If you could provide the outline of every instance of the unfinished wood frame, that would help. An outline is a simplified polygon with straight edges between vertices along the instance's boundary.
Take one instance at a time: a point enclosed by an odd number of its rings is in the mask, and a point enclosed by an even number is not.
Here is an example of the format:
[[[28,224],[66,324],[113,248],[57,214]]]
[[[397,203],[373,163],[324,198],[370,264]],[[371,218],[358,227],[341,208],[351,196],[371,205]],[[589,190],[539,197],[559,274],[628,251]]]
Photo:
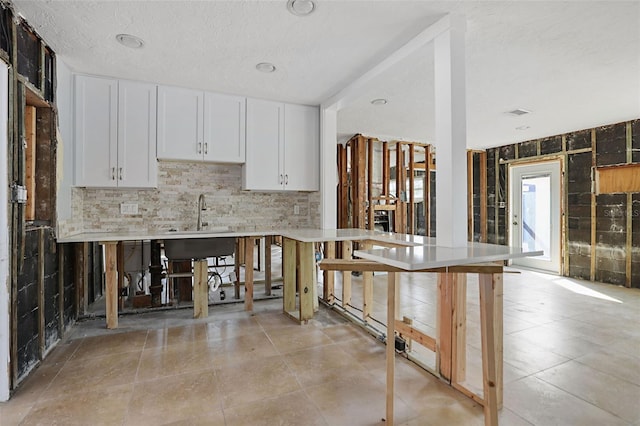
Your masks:
[[[283,238],[283,310],[286,315],[295,320],[301,323],[305,323],[313,317],[314,309],[314,262],[312,261],[314,254],[314,243],[297,241],[287,238]],[[299,294],[297,305],[296,302],[296,286]]]

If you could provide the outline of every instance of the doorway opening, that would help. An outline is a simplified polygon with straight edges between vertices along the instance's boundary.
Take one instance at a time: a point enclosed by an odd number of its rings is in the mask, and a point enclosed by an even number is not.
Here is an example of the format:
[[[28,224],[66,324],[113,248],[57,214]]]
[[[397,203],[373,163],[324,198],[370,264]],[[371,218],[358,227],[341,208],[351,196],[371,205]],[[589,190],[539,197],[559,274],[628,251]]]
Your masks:
[[[560,159],[531,164],[517,165],[512,164],[509,168],[509,181],[510,193],[509,214],[510,246],[521,246],[526,250],[541,250],[545,253],[541,256],[514,260],[512,264],[559,274],[561,267],[561,167]]]

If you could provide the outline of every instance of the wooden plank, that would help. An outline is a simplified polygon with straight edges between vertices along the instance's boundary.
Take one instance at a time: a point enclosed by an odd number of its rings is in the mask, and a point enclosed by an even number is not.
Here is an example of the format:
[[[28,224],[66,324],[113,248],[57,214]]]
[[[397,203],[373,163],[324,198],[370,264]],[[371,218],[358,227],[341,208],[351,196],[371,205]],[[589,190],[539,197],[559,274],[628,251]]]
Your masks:
[[[481,151],[480,154],[480,220],[481,242],[486,243],[487,241],[487,234],[488,230],[487,219],[487,151]]]
[[[254,285],[253,281],[254,263],[254,255],[255,237],[245,237],[245,283],[244,306],[245,311],[253,311],[253,301]]]
[[[467,306],[466,302],[467,292],[467,278],[466,274],[453,274],[452,302],[453,300],[452,313],[452,351],[451,379],[452,383],[464,381],[466,376],[466,314]]]
[[[373,187],[374,155],[374,140],[370,138],[367,141],[367,149],[368,147],[367,156],[367,194],[368,198],[367,205],[367,229],[372,230],[374,229],[374,220],[373,197]]]
[[[402,321],[396,320],[395,325],[395,329],[402,335],[416,342],[430,350],[436,352],[436,339],[428,335],[406,323]]]
[[[374,205],[372,210],[375,211],[395,211],[397,207],[396,206],[395,204],[387,204],[383,205]]]
[[[357,205],[354,206],[353,214],[357,217],[357,223],[356,228],[366,229],[366,181],[366,140],[364,137],[360,136],[357,143],[357,165],[355,177],[356,177],[356,189],[357,187],[356,195]]]
[[[394,232],[399,233],[406,233],[406,230],[403,226],[403,212],[404,208],[402,200],[404,187],[403,183],[402,172],[404,164],[402,148],[400,143],[396,143],[396,195],[397,199],[396,204],[397,208],[394,217]]]
[[[339,172],[338,181],[338,224],[339,228],[349,228],[348,203],[348,188],[347,155],[347,151],[346,147],[342,145],[338,145],[338,157],[339,165],[338,174]]]
[[[283,310],[286,312],[290,312],[295,311],[296,305],[296,242],[288,238],[283,238],[283,247],[282,251],[283,255]]]
[[[629,193],[640,192],[640,164],[630,164],[600,167],[595,169],[596,194],[625,193]]]
[[[125,274],[124,259],[124,245],[122,241],[117,243],[117,271],[120,271],[117,275],[118,301],[118,306],[119,310],[124,309],[124,299],[121,294],[122,290],[124,287],[124,278]],[[131,296],[135,296],[136,287],[130,282],[130,290],[134,292]]]
[[[398,279],[398,273],[388,273],[387,310],[387,330],[386,353],[386,415],[385,419],[387,425],[392,426],[394,421],[394,384],[395,350],[395,329],[394,331],[396,312],[396,290]]]
[[[592,188],[591,195],[591,245],[590,250],[591,254],[590,259],[590,280],[595,282],[595,275],[597,255],[596,246],[597,242],[596,237],[596,195],[594,190]],[[591,129],[592,157],[592,171],[596,166],[596,133],[595,129]]]
[[[409,234],[415,234],[415,181],[414,183],[415,173],[414,165],[415,159],[414,144],[409,144],[409,173],[408,171],[409,179],[409,200],[408,223],[408,230]]]
[[[351,304],[351,289],[352,285],[351,274],[351,270],[343,270],[342,277],[342,307],[345,308]],[[342,241],[342,255],[343,259],[351,260],[352,254],[352,241]]]
[[[373,272],[368,270],[363,272],[363,305],[362,318],[364,322],[368,322],[373,310]],[[364,250],[368,250],[372,248],[371,244],[367,242],[361,244],[361,248]]]
[[[497,273],[492,275],[494,290],[494,342],[495,358],[496,380],[496,402],[498,409],[501,409],[503,405],[503,361],[504,357],[503,342],[503,275]]]
[[[314,243],[310,242],[298,242],[299,251],[300,255],[298,259],[300,272],[299,299],[300,321],[307,321],[313,317],[314,311],[314,288],[317,284],[314,281],[315,260],[314,253]]]
[[[323,281],[323,300],[330,305],[333,305],[335,302],[335,272],[328,270],[324,270]],[[329,260],[335,259],[336,254],[335,251],[335,246],[336,246],[334,241],[326,241],[324,247],[325,247],[324,260],[330,259]]]
[[[265,295],[270,296],[272,293],[272,251],[273,237],[270,235],[268,235],[264,237],[265,239]]]
[[[45,333],[45,289],[45,257],[46,257],[44,240],[45,236],[43,227],[37,230],[38,238],[38,259],[37,264],[38,268],[37,281],[38,298],[37,296],[38,308],[38,332],[39,354],[40,361],[44,358],[46,348]]]
[[[349,271],[354,271],[393,272],[407,272],[403,269],[373,261],[364,259],[325,259],[319,263],[320,270]],[[409,272],[438,273],[503,273],[503,265],[492,263],[482,263],[480,264],[472,264],[433,268],[410,271]]]
[[[431,175],[431,152],[430,145],[425,146],[425,174],[423,186],[424,209],[425,219],[425,235],[430,237],[431,233],[431,225],[430,216],[431,208],[430,197],[431,193],[430,189]]]
[[[118,273],[117,268],[117,242],[104,242],[105,254],[105,268],[106,272],[105,277],[106,283],[105,281],[106,291],[105,295],[106,309],[106,321],[108,329],[114,329],[118,327],[118,296],[117,277]]]
[[[208,318],[208,267],[206,259],[199,259],[194,261],[194,279],[193,290],[194,308],[193,317],[196,319]]]
[[[236,278],[234,284],[234,299],[239,300],[240,298],[240,260],[241,244],[242,238],[236,238],[235,242],[234,257],[234,270]]]
[[[27,191],[27,201],[25,207],[25,221],[33,221],[36,217],[36,156],[36,107],[28,105],[24,106],[24,121],[26,146],[25,153],[25,184]]]
[[[496,341],[495,328],[495,292],[494,279],[495,275],[487,274],[481,274],[479,278],[481,327],[482,364],[483,378],[483,390],[485,426],[498,426],[498,411],[496,385],[497,381],[496,366],[496,354],[495,347]]]
[[[390,164],[389,159],[390,161],[389,155],[390,155],[388,146],[388,142],[384,141],[382,144],[382,182],[383,184],[382,189],[382,193],[387,196],[389,196],[390,180]]]
[[[437,337],[436,364],[436,369],[443,378],[451,383],[452,373],[452,348],[453,326],[452,321],[453,315],[453,274],[449,273],[439,273],[437,277],[437,288],[438,298],[436,322]]]

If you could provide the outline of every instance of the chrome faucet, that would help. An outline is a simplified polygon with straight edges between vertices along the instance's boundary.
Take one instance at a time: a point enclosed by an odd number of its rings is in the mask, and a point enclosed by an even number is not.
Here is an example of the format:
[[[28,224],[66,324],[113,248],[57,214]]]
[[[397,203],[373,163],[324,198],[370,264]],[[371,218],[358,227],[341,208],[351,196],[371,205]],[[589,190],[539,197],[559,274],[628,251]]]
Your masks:
[[[198,200],[197,224],[197,231],[199,231],[203,229],[201,228],[208,226],[208,223],[202,221],[202,211],[206,210],[207,209],[206,205],[205,196],[204,194],[200,194]]]

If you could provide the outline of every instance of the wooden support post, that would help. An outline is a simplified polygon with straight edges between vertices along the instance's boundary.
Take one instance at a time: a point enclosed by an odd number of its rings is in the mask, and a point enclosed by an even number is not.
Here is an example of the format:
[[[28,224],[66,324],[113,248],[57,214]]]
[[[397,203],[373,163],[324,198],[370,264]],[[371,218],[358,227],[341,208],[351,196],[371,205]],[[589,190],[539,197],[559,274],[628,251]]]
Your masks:
[[[396,205],[397,207],[394,216],[394,232],[399,233],[406,233],[406,229],[403,226],[403,214],[404,206],[402,201],[403,197],[403,188],[404,186],[402,180],[404,164],[403,158],[402,147],[400,143],[396,143]]]
[[[388,145],[386,141],[382,143],[382,167],[383,195],[389,196],[390,186],[390,153]]]
[[[457,383],[465,380],[466,372],[466,311],[467,281],[466,274],[452,274],[452,299],[453,303],[452,310],[452,334],[451,379],[452,383]]]
[[[235,241],[234,260],[234,270],[236,278],[234,285],[234,299],[240,299],[240,268],[241,246],[240,241],[242,241],[242,237],[237,237]]]
[[[117,277],[118,273],[117,268],[117,242],[104,242],[105,254],[105,268],[106,272],[105,276],[106,282],[105,284],[106,288],[105,298],[106,304],[106,321],[108,329],[114,329],[118,327],[118,282]]]
[[[44,291],[45,285],[45,259],[46,257],[44,239],[44,229],[40,227],[37,231],[38,237],[38,262],[37,285],[38,295],[37,299],[38,303],[38,332],[39,354],[39,358],[42,360],[45,354],[45,344],[46,346],[45,336],[46,332],[45,327],[45,295]]]
[[[253,271],[254,261],[253,263],[254,253],[255,237],[245,237],[245,282],[244,307],[245,311],[253,311]]]
[[[289,313],[294,312],[296,307],[296,265],[297,261],[296,252],[296,241],[283,237],[283,247],[282,251],[283,257],[283,308],[284,312]]]
[[[387,308],[387,326],[386,359],[386,425],[393,426],[394,418],[394,384],[395,340],[396,295],[396,290],[398,278],[398,273],[392,272],[388,272],[388,279]]]
[[[272,257],[272,250],[273,238],[270,234],[265,237],[265,295],[270,296],[272,292]]]
[[[627,206],[626,211],[626,262],[625,269],[626,273],[625,285],[628,289],[631,287],[632,271],[632,236],[633,228],[632,224],[633,214],[633,200],[632,193],[626,193],[626,202]],[[627,163],[632,163],[632,129],[631,122],[626,122],[626,152],[627,156],[626,159]]]
[[[373,308],[373,271],[363,271],[363,305],[362,318],[364,322],[368,322],[368,321],[371,316]],[[366,242],[361,244],[361,249],[368,250],[372,248],[372,243]]]
[[[425,175],[423,187],[424,210],[425,218],[425,235],[430,237],[431,233],[431,219],[430,221],[431,209],[430,199],[431,191],[431,161],[432,163],[430,144],[425,147]]]
[[[415,159],[414,144],[409,144],[409,207],[408,230],[409,234],[415,234],[415,198],[414,200],[415,184],[414,180],[415,174]]]
[[[194,261],[194,281],[193,288],[194,310],[193,317],[196,319],[208,318],[208,270],[207,259],[198,259]]]
[[[367,229],[372,230],[374,229],[374,216],[373,193],[373,186],[374,156],[374,140],[369,138],[367,141],[367,197]]]
[[[351,277],[351,271],[343,271],[342,276],[342,307],[345,308],[351,304],[351,286],[352,282]],[[351,259],[352,255],[352,241],[342,241],[342,259]]]
[[[452,322],[453,316],[453,274],[449,273],[438,273],[437,280],[438,299],[436,325],[437,335],[436,340],[437,344],[436,359],[436,369],[443,378],[451,383],[452,373],[452,346],[453,326]]]
[[[495,299],[496,295],[495,280],[496,274],[480,274],[479,278],[481,327],[483,383],[484,396],[483,394],[484,408],[485,426],[498,426],[497,386],[496,357],[495,346],[498,340],[495,331]]]
[[[27,191],[27,200],[25,208],[25,221],[33,221],[36,217],[36,202],[35,204],[36,187],[36,107],[27,105],[24,108],[24,125],[26,145],[25,154],[25,184]]]
[[[331,305],[335,304],[335,271],[324,270],[323,273],[323,300],[327,303]],[[324,257],[326,259],[335,259],[335,241],[327,241],[324,246],[325,250]]]
[[[353,226],[356,228],[366,229],[365,217],[366,217],[366,155],[366,147],[365,145],[366,139],[360,135],[357,139],[356,175],[351,177],[355,180],[355,184],[357,189],[355,193],[356,195],[357,204],[354,204],[354,208],[353,213],[355,218],[357,218],[357,223]]]
[[[117,278],[118,298],[118,309],[120,310],[124,309],[124,299],[122,296],[122,290],[124,287],[124,277],[125,273],[124,256],[124,245],[122,241],[117,243],[117,269],[119,273]],[[131,284],[131,290],[135,293],[136,287]]]
[[[338,145],[338,160],[339,164],[338,171],[339,175],[338,180],[338,228],[349,228],[348,202],[348,193],[349,185],[348,187],[347,152],[346,146]]]
[[[300,275],[299,289],[300,311],[300,321],[306,321],[312,318],[314,311],[313,307],[314,303],[314,292],[313,288],[317,285],[313,279],[315,267],[314,246],[313,242],[298,242],[299,252],[299,257],[298,259]]]
[[[503,274],[493,273],[492,277],[494,289],[494,346],[496,367],[496,401],[498,409],[501,409],[503,405],[503,361],[504,357],[503,342]]]

